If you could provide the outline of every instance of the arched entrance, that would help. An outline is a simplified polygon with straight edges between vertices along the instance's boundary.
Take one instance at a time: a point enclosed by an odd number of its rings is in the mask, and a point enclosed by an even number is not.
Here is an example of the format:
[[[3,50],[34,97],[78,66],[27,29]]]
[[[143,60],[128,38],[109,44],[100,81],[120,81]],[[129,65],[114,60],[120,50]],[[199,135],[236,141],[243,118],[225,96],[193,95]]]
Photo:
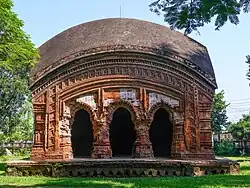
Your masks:
[[[91,122],[89,113],[85,110],[83,109],[79,110],[75,113],[75,115],[74,120],[71,131],[71,138],[73,154],[74,158],[86,157],[90,157],[91,155],[93,139],[93,131],[92,124]]]
[[[170,157],[171,155],[172,136],[173,134],[173,126],[170,120],[169,114],[164,108],[160,108],[155,112],[153,121],[150,128],[149,132],[150,140],[152,144],[154,155],[156,157]]]
[[[114,112],[112,120],[109,131],[110,131],[110,141],[113,157],[131,157],[132,155],[133,145],[135,141],[136,137],[136,134],[134,129],[134,125],[131,119],[131,115],[129,111],[125,108],[121,107]]]

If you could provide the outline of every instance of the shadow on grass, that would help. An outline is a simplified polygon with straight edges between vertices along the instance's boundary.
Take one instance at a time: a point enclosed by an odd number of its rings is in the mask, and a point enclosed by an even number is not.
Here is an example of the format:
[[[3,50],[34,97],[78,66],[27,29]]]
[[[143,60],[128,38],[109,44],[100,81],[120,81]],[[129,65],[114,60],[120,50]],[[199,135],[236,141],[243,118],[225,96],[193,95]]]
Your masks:
[[[174,187],[178,188],[189,187],[197,188],[212,187],[250,187],[250,175],[237,175],[233,176],[227,175],[213,175],[215,176],[191,177],[180,177],[158,178],[105,178],[107,179],[101,178],[92,178],[94,179],[86,178],[43,178],[42,180],[37,177],[30,178],[29,183],[32,183],[32,185],[25,185],[21,183],[20,179],[16,179],[15,183],[20,182],[20,185],[12,185],[7,183],[3,185],[3,182],[0,187],[7,187],[5,188],[14,187],[20,188],[25,187],[105,187],[109,188],[116,187],[132,188],[137,187]],[[42,182],[43,183],[37,183],[35,182]]]
[[[0,171],[4,171],[5,169],[5,163],[0,162]]]
[[[36,187],[89,187],[87,188],[94,187],[112,188],[115,187],[125,188],[148,187],[162,187],[166,188],[170,187],[181,188],[199,188],[222,187],[250,187],[250,163],[243,163],[241,166],[241,175],[216,175],[197,177],[169,177],[147,178],[62,178],[40,177],[33,176],[27,177],[18,177],[6,176],[0,175],[0,188],[8,188],[13,187],[13,188]],[[4,169],[4,163],[0,163],[0,171]]]
[[[3,176],[5,173],[5,163],[0,162],[0,176]]]
[[[242,170],[240,171],[250,171],[250,166],[246,166],[244,165],[245,166],[242,165],[240,169]]]

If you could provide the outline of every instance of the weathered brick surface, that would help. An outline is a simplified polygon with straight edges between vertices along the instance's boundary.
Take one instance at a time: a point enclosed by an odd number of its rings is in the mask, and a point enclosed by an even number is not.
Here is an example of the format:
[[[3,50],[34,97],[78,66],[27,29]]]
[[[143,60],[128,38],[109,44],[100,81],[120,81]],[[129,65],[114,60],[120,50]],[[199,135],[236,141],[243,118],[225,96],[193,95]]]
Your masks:
[[[171,57],[179,61],[181,60],[186,63],[186,65],[196,69],[200,68],[199,72],[205,72],[207,77],[215,78],[213,68],[206,47],[194,40],[180,33],[162,25],[136,19],[118,18],[109,18],[107,19],[97,20],[79,25],[71,28],[61,33],[49,40],[38,48],[41,55],[40,61],[38,63],[31,73],[31,85],[45,74],[65,63],[74,60],[76,57],[110,51],[117,49],[134,51],[134,50],[168,56],[171,55]]]
[[[173,130],[172,134],[171,159],[213,159],[214,155],[212,146],[211,113],[212,99],[216,85],[214,77],[209,77],[208,72],[213,72],[200,68],[196,60],[194,64],[168,49],[159,49],[152,46],[120,45],[103,46],[97,47],[89,53],[70,54],[66,57],[60,57],[65,60],[60,67],[54,67],[45,71],[40,70],[41,63],[33,70],[38,70],[35,81],[31,86],[33,97],[33,105],[35,118],[34,143],[31,156],[32,160],[43,160],[47,159],[62,160],[73,158],[71,138],[71,130],[76,112],[81,109],[86,110],[90,116],[93,130],[92,158],[112,158],[112,152],[110,142],[109,127],[112,121],[114,112],[121,107],[125,108],[130,112],[136,134],[131,158],[154,158],[152,145],[149,138],[149,132],[155,113],[161,108],[165,109],[168,113]],[[57,57],[52,58],[50,51],[42,54],[42,59],[48,58],[46,62],[54,65],[54,61]],[[204,46],[199,45],[194,48],[205,50]]]
[[[82,160],[64,161],[30,162],[11,162],[7,164],[6,169],[6,175],[15,176],[24,176],[39,175],[57,177],[144,177],[149,176],[153,177],[158,176],[199,176],[217,174],[235,174],[239,173],[239,164],[235,162],[231,161],[211,160],[203,161],[191,160],[193,161],[183,160],[147,160],[143,159],[133,160],[134,159],[126,160],[100,159],[98,160]]]

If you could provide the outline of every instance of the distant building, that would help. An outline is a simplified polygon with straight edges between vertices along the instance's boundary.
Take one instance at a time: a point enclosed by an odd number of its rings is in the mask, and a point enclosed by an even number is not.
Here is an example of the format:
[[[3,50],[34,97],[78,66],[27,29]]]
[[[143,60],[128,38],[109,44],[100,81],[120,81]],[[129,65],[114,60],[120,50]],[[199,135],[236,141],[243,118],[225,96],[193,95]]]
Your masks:
[[[219,133],[216,134],[213,134],[213,145],[216,142],[221,142],[226,140],[231,141],[235,144],[235,148],[241,153],[243,152],[247,154],[250,154],[250,140],[245,140],[247,139],[240,140],[234,139],[231,133],[227,131]]]
[[[227,131],[219,133],[216,134],[213,134],[213,141],[215,142],[219,142],[224,140],[228,140],[233,141],[234,139],[231,133]]]

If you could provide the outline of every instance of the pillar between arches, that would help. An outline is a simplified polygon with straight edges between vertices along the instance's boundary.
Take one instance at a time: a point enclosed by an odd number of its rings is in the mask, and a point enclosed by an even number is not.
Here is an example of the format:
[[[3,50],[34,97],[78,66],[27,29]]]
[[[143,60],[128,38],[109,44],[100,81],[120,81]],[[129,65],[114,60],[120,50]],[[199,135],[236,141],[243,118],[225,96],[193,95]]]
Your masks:
[[[149,126],[147,122],[146,122],[139,121],[135,123],[136,136],[136,140],[134,144],[134,148],[133,157],[138,158],[153,158],[154,156],[152,147],[151,143],[149,139]]]
[[[145,108],[142,106],[140,106],[138,110],[137,110],[135,122],[134,122],[136,134],[136,140],[134,144],[134,148],[133,157],[138,158],[153,158],[154,156],[151,142],[150,141],[149,137],[150,119],[147,112],[145,112]]]
[[[112,156],[112,152],[110,144],[109,133],[109,126],[107,120],[107,115],[106,113],[102,113],[99,117],[95,117],[96,125],[97,125],[96,128],[97,129],[94,134],[94,140],[91,157],[94,158],[111,158]]]

